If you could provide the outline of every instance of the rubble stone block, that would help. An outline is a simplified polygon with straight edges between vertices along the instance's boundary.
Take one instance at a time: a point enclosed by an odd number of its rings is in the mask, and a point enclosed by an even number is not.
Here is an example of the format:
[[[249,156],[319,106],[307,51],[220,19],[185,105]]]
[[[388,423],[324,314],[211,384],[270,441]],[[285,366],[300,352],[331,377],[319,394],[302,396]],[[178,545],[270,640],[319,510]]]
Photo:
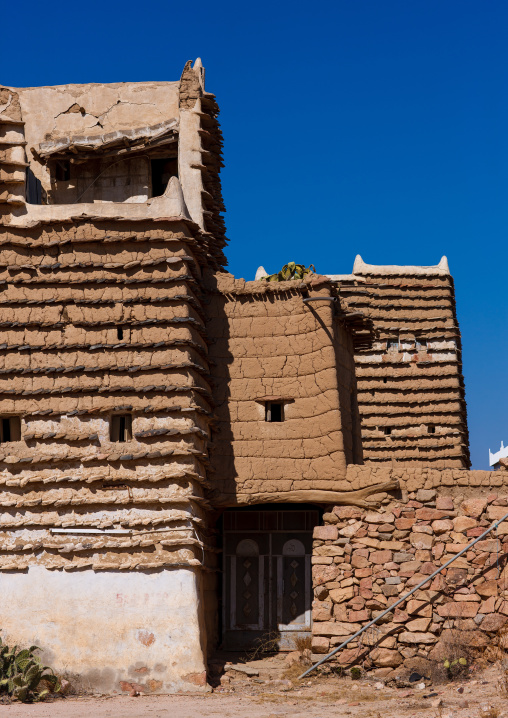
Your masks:
[[[437,612],[440,616],[450,618],[473,618],[478,612],[478,604],[474,602],[456,602],[452,601],[441,605],[437,607]]]
[[[411,632],[427,632],[431,623],[431,617],[427,617],[425,618],[418,618],[407,622],[405,626],[406,629]]]
[[[396,650],[380,647],[375,647],[370,653],[370,657],[374,665],[380,667],[387,667],[396,668],[403,662],[403,658],[400,653]]]
[[[449,517],[451,512],[449,511],[433,509],[433,508],[424,507],[416,510],[416,519],[424,521],[431,521],[443,519]]]
[[[410,538],[410,542],[413,547],[419,550],[430,550],[432,547],[434,541],[434,537],[430,535],[422,533],[411,533]]]
[[[407,631],[399,634],[398,638],[399,642],[403,643],[412,644],[433,644],[438,641],[438,637],[432,633],[428,632],[423,633],[417,632],[411,632]]]
[[[437,491],[432,489],[419,489],[416,495],[416,499],[418,502],[425,503],[432,501],[436,498]]]
[[[460,508],[467,515],[476,518],[480,517],[487,505],[487,498],[471,498],[463,501]]]
[[[330,525],[325,526],[315,526],[313,533],[313,538],[323,540],[330,540],[332,541],[338,539],[338,527]]]
[[[334,603],[341,603],[350,599],[355,595],[354,586],[350,586],[345,588],[332,589],[329,593],[331,598]]]
[[[432,527],[433,531],[437,534],[441,534],[453,530],[453,524],[451,520],[447,519],[440,519],[442,520],[437,520],[432,523]]]
[[[383,564],[387,563],[392,560],[392,552],[389,550],[382,550],[378,551],[372,551],[369,556],[370,561],[375,564]]]
[[[414,555],[410,553],[400,552],[396,552],[393,554],[393,558],[392,560],[396,563],[401,564],[414,561]]]
[[[480,583],[475,584],[475,589],[478,594],[483,598],[485,598],[498,595],[498,585],[496,580],[487,580],[486,582]]]
[[[489,632],[496,632],[505,625],[508,620],[507,616],[496,613],[493,613],[486,615],[481,624],[481,630]]]
[[[336,621],[327,621],[325,622],[318,622],[313,625],[313,634],[324,636],[342,636],[346,637],[352,635],[361,628],[361,624],[357,623],[353,623]]]
[[[454,504],[453,497],[449,496],[438,496],[436,499],[436,509],[441,510],[450,511],[454,511]]]
[[[406,612],[410,615],[415,614],[421,617],[432,617],[432,605],[428,602],[415,599],[410,599],[407,603],[405,608]]]
[[[460,516],[453,519],[453,523],[454,531],[461,533],[469,529],[476,527],[477,523],[475,519],[468,516]]]
[[[313,653],[318,654],[327,654],[329,651],[330,643],[329,639],[323,636],[318,636],[314,635],[312,638],[312,649]]]

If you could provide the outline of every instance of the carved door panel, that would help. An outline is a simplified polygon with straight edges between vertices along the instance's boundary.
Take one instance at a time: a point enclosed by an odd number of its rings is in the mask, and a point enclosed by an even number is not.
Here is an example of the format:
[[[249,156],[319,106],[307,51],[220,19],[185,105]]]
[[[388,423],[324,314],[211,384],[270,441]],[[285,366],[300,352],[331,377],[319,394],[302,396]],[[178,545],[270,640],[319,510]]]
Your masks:
[[[283,555],[277,557],[278,571],[278,626],[280,631],[305,630],[311,630],[311,613],[308,598],[310,590],[310,555],[306,554],[304,544],[299,539],[291,539],[286,542],[283,548]]]
[[[231,557],[231,628],[243,630],[260,630],[264,628],[264,557],[259,555],[259,545],[254,539],[242,539],[238,545],[235,556]]]

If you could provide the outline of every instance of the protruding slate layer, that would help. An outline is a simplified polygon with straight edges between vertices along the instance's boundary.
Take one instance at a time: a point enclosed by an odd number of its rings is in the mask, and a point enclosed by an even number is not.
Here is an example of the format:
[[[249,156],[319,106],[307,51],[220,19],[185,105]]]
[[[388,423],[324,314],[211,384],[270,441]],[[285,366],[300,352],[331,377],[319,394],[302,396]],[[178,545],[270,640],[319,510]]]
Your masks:
[[[376,334],[372,347],[357,350],[355,358],[358,387],[358,404],[362,419],[363,454],[365,462],[425,462],[440,467],[468,467],[470,463],[464,387],[462,372],[460,332],[456,316],[453,280],[445,257],[435,267],[404,267],[367,265],[357,256],[354,274],[333,277],[340,287],[340,294],[347,302],[351,311],[362,311],[372,320]]]
[[[212,411],[206,336],[198,282],[203,266],[215,263],[193,222],[170,221],[126,226],[98,221],[77,223],[68,228],[50,226],[3,232],[0,256],[0,301],[2,305],[0,356],[0,416],[21,416],[21,440],[0,444],[0,503],[3,508],[0,542],[0,570],[25,569],[29,564],[53,568],[131,569],[181,565],[210,567],[213,550],[205,527],[209,424]],[[110,416],[121,412],[132,414],[132,439],[121,443],[110,440]],[[117,536],[100,533],[72,534],[72,529],[112,530],[121,527],[127,533]],[[55,528],[68,530],[70,534],[51,534]]]

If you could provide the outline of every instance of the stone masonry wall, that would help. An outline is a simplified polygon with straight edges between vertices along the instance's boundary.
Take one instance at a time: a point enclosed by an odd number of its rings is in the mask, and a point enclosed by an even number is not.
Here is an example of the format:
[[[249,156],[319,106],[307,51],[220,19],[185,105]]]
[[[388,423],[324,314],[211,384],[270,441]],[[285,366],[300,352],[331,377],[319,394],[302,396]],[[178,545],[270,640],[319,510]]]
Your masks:
[[[3,509],[0,536],[0,570],[23,570],[34,565],[55,569],[145,569],[179,565],[201,567],[207,546],[205,490],[211,393],[199,289],[200,263],[196,258],[197,241],[184,221],[151,223],[77,222],[71,227],[56,226],[3,232],[0,249],[1,315],[0,374],[0,416],[21,418],[21,438],[0,444],[0,501]],[[124,443],[110,441],[109,428],[112,416],[125,413],[132,415],[132,438]],[[71,529],[124,529],[124,535],[93,533],[85,537],[51,531]]]
[[[496,472],[504,485],[498,490],[470,492],[455,488],[403,490],[402,500],[395,500],[385,496],[381,510],[367,510],[349,506],[331,506],[324,516],[324,525],[315,529],[312,563],[314,592],[313,613],[313,652],[316,659],[327,653],[407,592],[508,512],[508,472]],[[363,664],[375,668],[382,674],[415,657],[441,661],[448,657],[450,643],[462,643],[474,648],[484,648],[495,641],[496,632],[508,621],[508,525],[507,521],[422,588],[376,626],[367,631],[338,654],[337,659],[341,665]]]
[[[430,463],[437,468],[470,466],[469,448],[462,368],[460,330],[456,314],[453,280],[447,269],[431,268],[412,276],[412,268],[378,268],[368,265],[364,274],[356,273],[339,281],[341,295],[353,310],[364,312],[373,322],[377,336],[372,346],[359,349],[355,356],[358,385],[358,400],[362,421],[363,454],[365,461],[374,464],[395,460],[407,464]]]

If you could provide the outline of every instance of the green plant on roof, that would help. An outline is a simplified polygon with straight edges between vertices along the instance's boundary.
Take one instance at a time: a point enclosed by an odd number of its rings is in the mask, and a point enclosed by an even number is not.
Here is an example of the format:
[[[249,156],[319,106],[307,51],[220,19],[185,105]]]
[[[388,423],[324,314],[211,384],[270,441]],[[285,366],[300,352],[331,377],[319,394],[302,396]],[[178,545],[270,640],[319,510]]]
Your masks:
[[[272,282],[278,282],[292,280],[301,280],[307,275],[316,272],[314,265],[307,267],[301,264],[297,264],[294,262],[289,262],[277,273],[260,278]]]
[[[60,683],[58,678],[48,666],[44,666],[38,656],[34,655],[34,651],[39,650],[37,646],[32,646],[27,649],[18,650],[17,646],[11,648],[3,643],[0,638],[0,691],[6,692],[12,697],[22,702],[33,702],[42,700],[52,691],[60,691]]]

